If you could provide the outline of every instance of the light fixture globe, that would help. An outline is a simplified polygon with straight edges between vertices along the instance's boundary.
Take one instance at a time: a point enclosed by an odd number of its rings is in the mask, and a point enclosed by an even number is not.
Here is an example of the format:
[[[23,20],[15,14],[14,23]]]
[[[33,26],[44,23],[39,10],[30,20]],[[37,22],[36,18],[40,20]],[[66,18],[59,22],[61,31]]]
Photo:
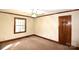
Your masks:
[[[37,17],[37,9],[33,9],[32,12],[32,17]]]
[[[32,17],[37,17],[37,14],[36,13],[32,13]]]

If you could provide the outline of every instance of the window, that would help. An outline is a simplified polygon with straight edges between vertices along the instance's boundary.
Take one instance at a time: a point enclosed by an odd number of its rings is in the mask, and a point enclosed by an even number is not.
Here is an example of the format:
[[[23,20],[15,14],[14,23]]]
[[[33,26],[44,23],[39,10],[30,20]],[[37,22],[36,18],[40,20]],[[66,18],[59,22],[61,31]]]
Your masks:
[[[26,32],[26,19],[24,18],[19,18],[15,17],[14,20],[14,33],[21,33]]]

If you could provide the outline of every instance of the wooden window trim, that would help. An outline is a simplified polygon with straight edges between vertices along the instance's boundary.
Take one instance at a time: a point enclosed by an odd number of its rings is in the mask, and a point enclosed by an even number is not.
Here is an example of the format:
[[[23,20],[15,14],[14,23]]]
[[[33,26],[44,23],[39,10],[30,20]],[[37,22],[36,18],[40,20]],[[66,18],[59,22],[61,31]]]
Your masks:
[[[14,17],[14,34],[25,33],[26,31],[26,18]],[[25,20],[25,31],[16,32],[15,29],[16,31],[16,19]]]

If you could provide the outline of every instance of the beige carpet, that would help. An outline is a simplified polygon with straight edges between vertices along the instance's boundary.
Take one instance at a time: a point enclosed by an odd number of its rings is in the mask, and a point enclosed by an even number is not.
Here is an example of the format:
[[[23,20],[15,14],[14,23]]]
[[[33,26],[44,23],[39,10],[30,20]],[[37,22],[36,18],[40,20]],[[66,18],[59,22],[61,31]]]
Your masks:
[[[31,37],[21,39],[8,42],[2,43],[0,43],[0,49],[3,50],[74,50],[76,48],[73,48],[59,44],[58,44],[54,42],[52,42],[48,40],[35,36],[31,36]]]

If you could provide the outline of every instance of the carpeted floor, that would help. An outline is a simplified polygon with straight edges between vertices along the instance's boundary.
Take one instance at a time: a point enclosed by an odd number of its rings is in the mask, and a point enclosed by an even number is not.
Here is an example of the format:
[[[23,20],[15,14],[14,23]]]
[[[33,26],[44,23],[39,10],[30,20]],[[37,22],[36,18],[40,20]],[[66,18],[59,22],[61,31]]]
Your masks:
[[[0,43],[0,49],[3,50],[75,50],[75,48],[66,46],[64,45],[58,44],[54,42],[47,40],[36,36],[32,36],[30,37],[21,39],[7,42],[3,43]]]

